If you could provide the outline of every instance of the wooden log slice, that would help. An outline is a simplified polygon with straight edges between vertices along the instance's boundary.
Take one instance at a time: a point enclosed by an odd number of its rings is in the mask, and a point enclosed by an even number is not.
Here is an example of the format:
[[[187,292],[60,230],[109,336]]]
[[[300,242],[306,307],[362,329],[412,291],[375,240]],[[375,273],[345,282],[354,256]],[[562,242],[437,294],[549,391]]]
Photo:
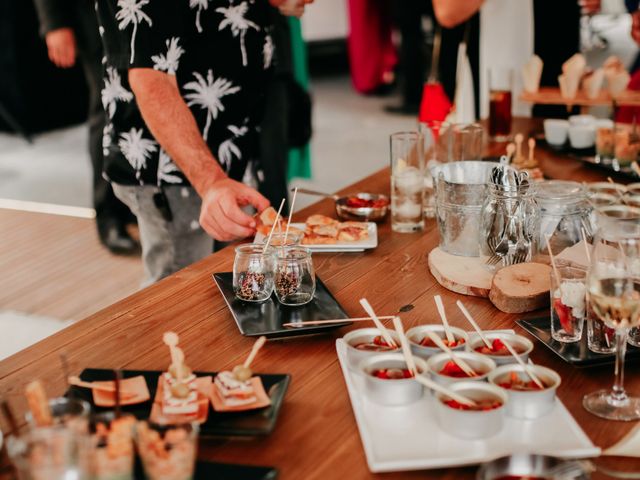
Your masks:
[[[507,313],[524,313],[549,306],[550,275],[551,267],[540,263],[522,263],[503,268],[494,275],[489,297],[492,303],[500,310]]]
[[[445,252],[439,248],[435,248],[428,254],[428,264],[431,273],[438,282],[443,287],[460,294],[483,297],[488,297],[491,286],[491,281],[493,274],[484,265],[486,257],[465,257],[453,255]]]

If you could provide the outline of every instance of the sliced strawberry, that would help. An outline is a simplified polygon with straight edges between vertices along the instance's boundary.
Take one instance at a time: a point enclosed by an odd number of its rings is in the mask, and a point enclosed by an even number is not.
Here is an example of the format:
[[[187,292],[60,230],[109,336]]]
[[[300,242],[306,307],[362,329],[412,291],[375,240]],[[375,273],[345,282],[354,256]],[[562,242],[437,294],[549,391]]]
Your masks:
[[[553,303],[553,307],[558,317],[560,323],[565,332],[569,335],[573,335],[573,324],[571,320],[571,309],[563,304],[560,298],[555,298]]]

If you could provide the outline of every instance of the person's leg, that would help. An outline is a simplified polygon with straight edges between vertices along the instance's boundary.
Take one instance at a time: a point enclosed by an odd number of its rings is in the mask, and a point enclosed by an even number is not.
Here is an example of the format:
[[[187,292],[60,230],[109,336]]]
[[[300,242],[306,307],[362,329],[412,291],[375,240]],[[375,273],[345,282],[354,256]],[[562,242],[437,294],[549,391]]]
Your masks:
[[[190,187],[174,186],[164,187],[162,191],[158,186],[129,186],[113,184],[114,191],[118,198],[129,206],[138,219],[145,276],[143,286],[147,286],[173,273],[210,254],[213,249],[213,241],[201,228],[198,222],[201,200],[195,191]],[[173,219],[169,221],[158,208],[154,195],[162,195],[163,191]]]

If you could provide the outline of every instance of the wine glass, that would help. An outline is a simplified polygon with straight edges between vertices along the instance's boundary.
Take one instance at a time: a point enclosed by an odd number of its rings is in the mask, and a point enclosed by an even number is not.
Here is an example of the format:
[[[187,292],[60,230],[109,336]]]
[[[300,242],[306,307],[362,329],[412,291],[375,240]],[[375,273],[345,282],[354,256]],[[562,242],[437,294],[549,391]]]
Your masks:
[[[615,381],[612,390],[603,389],[584,396],[583,405],[588,411],[600,417],[612,420],[630,421],[640,419],[640,398],[629,396],[624,389],[624,362],[629,328],[640,325],[640,209],[626,206],[612,206],[598,210],[598,228],[594,240],[591,262],[587,278],[587,293],[593,311],[607,326],[615,329],[616,362],[615,367]]]

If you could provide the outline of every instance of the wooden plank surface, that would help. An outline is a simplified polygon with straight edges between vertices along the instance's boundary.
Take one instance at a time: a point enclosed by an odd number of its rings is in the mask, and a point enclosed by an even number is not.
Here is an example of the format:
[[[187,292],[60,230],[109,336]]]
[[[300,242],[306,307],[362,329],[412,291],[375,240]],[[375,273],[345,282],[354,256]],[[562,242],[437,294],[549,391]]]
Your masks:
[[[21,415],[26,407],[22,392],[26,383],[35,378],[42,379],[50,395],[61,395],[65,389],[58,361],[58,352],[66,350],[74,374],[87,367],[146,369],[166,369],[170,360],[161,339],[162,332],[171,329],[179,333],[188,364],[195,370],[217,370],[230,368],[245,358],[254,340],[242,337],[211,278],[211,273],[232,270],[233,250],[228,247],[154,285],[110,306],[65,330],[5,360],[0,363],[0,391]],[[373,478],[426,478],[473,479],[475,468],[436,470],[373,475],[368,471],[361,443],[336,355],[334,342],[350,328],[324,335],[268,342],[252,367],[258,372],[292,374],[292,383],[275,430],[270,436],[244,440],[226,439],[201,442],[200,457],[210,460],[276,466],[282,479]],[[401,234],[392,232],[388,221],[379,228],[379,248],[365,253],[313,254],[318,274],[350,315],[359,316],[362,312],[357,299],[366,296],[379,314],[395,314],[405,305],[412,305],[414,309],[402,314],[406,327],[438,321],[432,295],[441,294],[453,325],[469,328],[453,304],[461,297],[440,287],[428,272],[427,253],[439,243],[435,220],[428,220],[425,233]],[[581,406],[581,395],[612,384],[613,367],[577,369],[566,364],[537,342],[531,360],[557,370],[564,380],[557,393],[596,445],[606,448],[623,436],[635,424],[604,421],[587,413]],[[515,328],[518,333],[524,333],[514,322],[519,317],[499,312],[485,299],[465,297],[464,302],[483,328]],[[389,193],[389,171],[383,170],[347,188],[343,192],[369,191]],[[301,220],[311,213],[333,214],[332,201],[324,200],[296,214],[295,218]],[[561,178],[576,174],[575,162],[548,157],[566,167],[549,168]],[[640,462],[633,460],[597,460],[619,469],[640,469]],[[634,374],[635,365],[628,368],[627,383],[630,391],[640,394],[640,377]]]

